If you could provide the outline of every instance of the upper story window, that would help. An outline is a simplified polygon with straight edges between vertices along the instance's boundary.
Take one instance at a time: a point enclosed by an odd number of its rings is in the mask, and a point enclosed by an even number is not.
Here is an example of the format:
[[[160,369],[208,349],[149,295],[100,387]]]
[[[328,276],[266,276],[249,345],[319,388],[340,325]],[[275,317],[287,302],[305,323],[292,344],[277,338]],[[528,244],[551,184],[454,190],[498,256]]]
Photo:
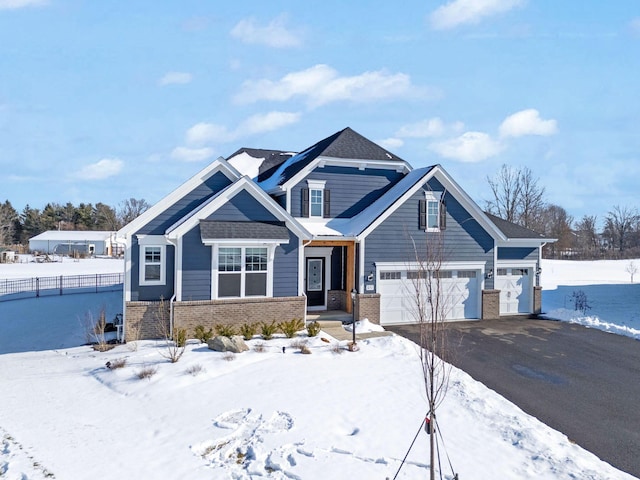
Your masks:
[[[166,263],[166,249],[165,245],[146,245],[144,244],[140,246],[140,259],[139,282],[141,286],[150,285],[165,285]]]
[[[326,181],[319,180],[313,180],[309,179],[307,182],[308,187],[302,189],[302,217],[321,218],[330,218],[330,191],[325,188]]]
[[[444,201],[444,195],[440,192],[425,191],[425,199],[419,201],[419,229],[429,232],[438,232],[446,229],[446,205]]]

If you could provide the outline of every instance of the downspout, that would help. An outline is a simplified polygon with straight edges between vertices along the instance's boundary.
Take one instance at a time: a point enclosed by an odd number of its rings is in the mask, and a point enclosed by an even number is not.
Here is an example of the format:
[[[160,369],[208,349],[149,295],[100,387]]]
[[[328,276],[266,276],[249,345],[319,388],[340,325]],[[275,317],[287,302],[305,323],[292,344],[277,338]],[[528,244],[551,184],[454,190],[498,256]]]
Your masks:
[[[169,317],[170,323],[170,338],[173,339],[174,337],[173,331],[174,329],[174,304],[176,296],[174,292],[174,294],[170,300],[170,319]]]

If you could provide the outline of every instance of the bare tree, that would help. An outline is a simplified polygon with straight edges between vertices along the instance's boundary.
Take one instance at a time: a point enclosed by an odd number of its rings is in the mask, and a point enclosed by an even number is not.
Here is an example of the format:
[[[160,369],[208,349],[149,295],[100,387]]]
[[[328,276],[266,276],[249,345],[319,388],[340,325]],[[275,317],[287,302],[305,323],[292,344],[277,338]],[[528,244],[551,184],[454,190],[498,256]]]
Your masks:
[[[638,215],[637,210],[627,207],[614,206],[612,210],[608,214],[605,220],[605,230],[603,233],[608,237],[612,245],[617,246],[619,252],[622,253],[626,247],[628,242],[628,238],[632,231],[633,227],[638,221]]]
[[[517,168],[506,165],[502,165],[501,169],[493,178],[487,177],[492,193],[493,198],[486,202],[486,209],[491,213],[501,218],[528,228],[540,231],[543,227],[542,214],[546,204],[544,199],[545,189],[539,185],[538,179],[534,178],[532,171],[527,167]]]
[[[118,219],[122,225],[126,225],[150,208],[150,205],[143,199],[129,198],[121,203],[118,212]]]
[[[597,217],[593,216],[584,215],[580,221],[576,223],[575,227],[578,246],[582,253],[589,258],[593,258],[600,249],[600,242],[596,227]]]
[[[564,208],[557,205],[547,205],[541,216],[543,221],[544,229],[542,233],[549,237],[556,238],[556,242],[550,243],[544,246],[545,252],[550,254],[551,258],[555,258],[559,254],[571,252],[576,242],[576,237],[572,229],[573,218],[568,214]]]
[[[445,290],[443,280],[448,272],[442,269],[444,258],[443,233],[429,233],[424,240],[424,247],[420,248],[414,241],[415,262],[409,267],[407,284],[413,301],[412,314],[419,326],[420,336],[420,358],[422,366],[425,389],[429,410],[428,416],[425,420],[429,426],[427,430],[430,440],[430,479],[434,480],[437,465],[435,457],[437,420],[436,412],[446,395],[448,389],[451,366],[446,360],[449,353],[446,340],[445,321],[451,309],[451,298]]]
[[[638,271],[638,267],[635,263],[634,261],[630,261],[627,265],[625,271],[630,274],[631,279],[630,280],[632,284],[634,280],[634,276]]]

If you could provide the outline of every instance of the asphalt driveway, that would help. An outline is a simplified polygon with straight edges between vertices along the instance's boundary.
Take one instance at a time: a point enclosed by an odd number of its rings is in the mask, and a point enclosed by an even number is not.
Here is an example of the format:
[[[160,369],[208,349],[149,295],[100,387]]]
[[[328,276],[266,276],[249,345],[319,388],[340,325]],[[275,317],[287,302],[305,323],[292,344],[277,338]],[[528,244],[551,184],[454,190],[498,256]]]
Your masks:
[[[448,340],[452,348],[452,357],[449,361],[551,427],[565,434],[570,439],[612,465],[640,478],[640,341],[565,322],[531,319],[524,317],[512,317],[495,320],[450,323],[447,330]],[[418,329],[416,325],[393,326],[386,328],[414,341],[418,340]]]

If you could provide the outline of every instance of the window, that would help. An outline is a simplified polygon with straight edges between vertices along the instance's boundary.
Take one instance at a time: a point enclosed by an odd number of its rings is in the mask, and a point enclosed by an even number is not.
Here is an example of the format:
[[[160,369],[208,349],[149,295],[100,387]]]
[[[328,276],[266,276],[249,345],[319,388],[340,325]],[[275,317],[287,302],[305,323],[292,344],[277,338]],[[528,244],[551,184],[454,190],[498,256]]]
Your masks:
[[[317,189],[310,189],[310,217],[323,217],[323,190]]]
[[[165,282],[165,270],[164,253],[165,247],[161,245],[140,245],[140,285],[163,285]]]
[[[380,279],[383,280],[397,280],[401,279],[401,272],[399,271],[381,271],[380,274]]]
[[[435,232],[438,231],[445,230],[446,226],[446,207],[443,194],[438,192],[425,191],[425,199],[419,201],[419,229],[422,230]]]
[[[268,249],[264,247],[221,247],[218,251],[218,298],[237,297],[266,296],[269,264],[268,259]]]
[[[472,270],[459,270],[457,273],[457,278],[476,278],[476,271]]]
[[[324,218],[330,218],[330,191],[324,187],[326,183],[324,180],[316,180],[308,179],[307,182],[308,188],[302,188],[301,193],[302,205],[301,217]]]

